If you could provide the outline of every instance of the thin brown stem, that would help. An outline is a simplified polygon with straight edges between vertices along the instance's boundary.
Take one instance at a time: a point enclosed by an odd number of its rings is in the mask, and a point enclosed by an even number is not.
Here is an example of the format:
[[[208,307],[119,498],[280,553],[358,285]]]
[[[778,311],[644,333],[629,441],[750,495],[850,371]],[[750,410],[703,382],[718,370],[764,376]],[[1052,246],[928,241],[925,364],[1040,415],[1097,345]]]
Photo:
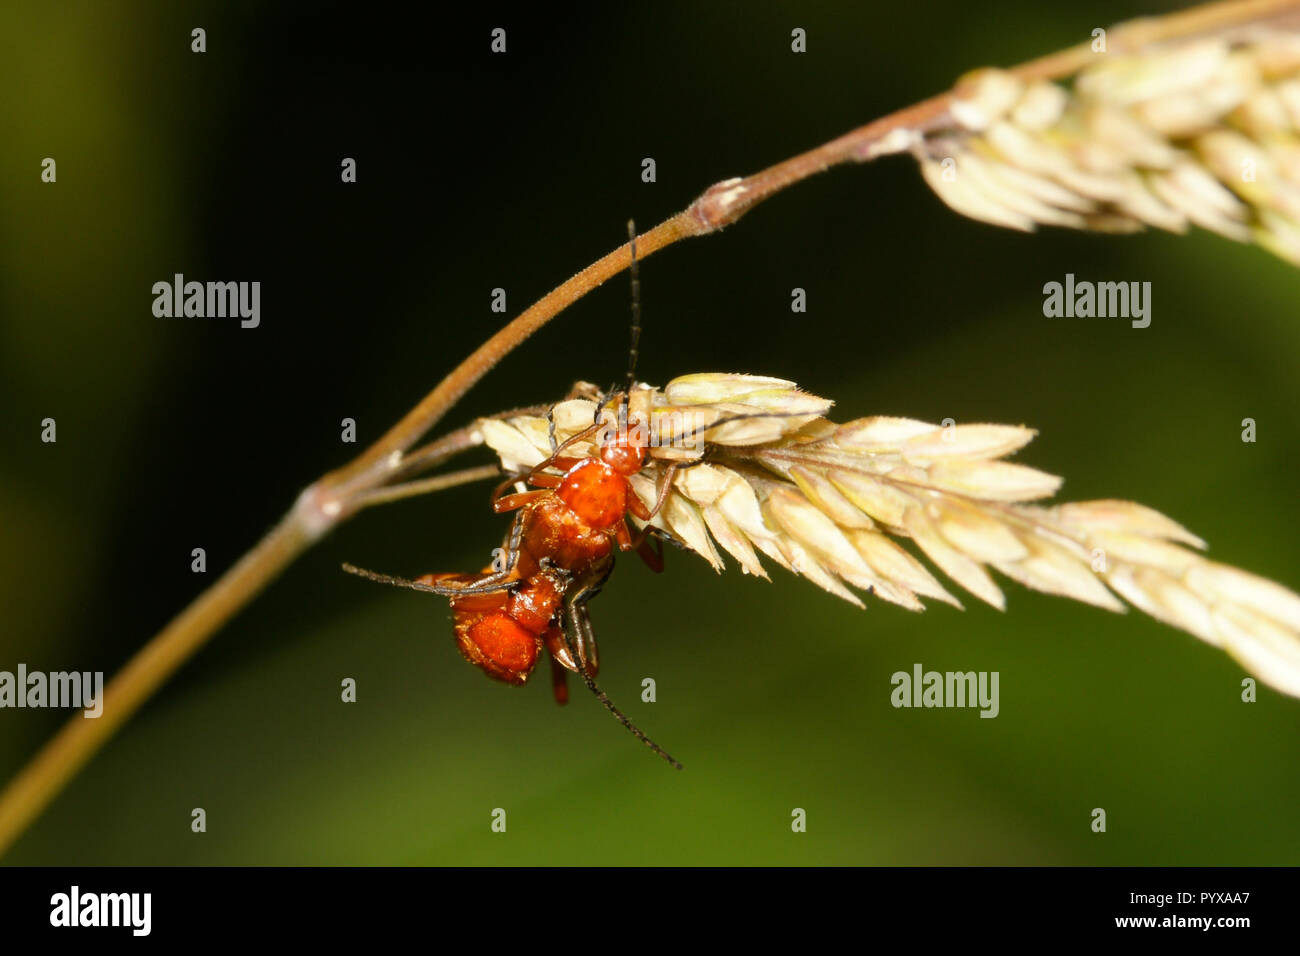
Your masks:
[[[370,506],[392,502],[439,491],[469,483],[495,478],[501,475],[501,468],[496,465],[483,465],[425,479],[385,487],[358,495],[355,505],[358,510]]]
[[[571,304],[629,266],[630,246],[625,243],[570,278],[515,318],[467,358],[381,438],[354,461],[307,487],[281,524],[147,644],[128,663],[106,689],[103,716],[97,720],[71,719],[0,795],[0,855],[91,756],[183,662],[193,655],[220,626],[247,604],[301,552],[364,505],[379,502],[386,486],[474,445],[464,428],[406,456],[406,452],[475,384],[507,354]],[[685,210],[636,238],[638,261],[682,239],[711,233],[735,222],[762,201],[805,178],[845,162],[861,162],[906,149],[915,136],[946,124],[952,91],[872,122],[832,141],[748,177],[723,181],[709,188]],[[1248,0],[1216,3],[1156,19],[1138,21],[1112,30],[1109,46],[1114,50],[1296,15],[1300,0]],[[1025,64],[1012,70],[1023,79],[1062,78],[1075,72],[1095,56],[1087,43]]]
[[[98,719],[84,719],[80,714],[69,720],[7,787],[0,802],[0,851],[7,847],[85,763],[159,686],[201,647],[209,637],[265,587],[309,545],[312,539],[304,532],[295,512],[291,512],[279,525],[137,653],[114,677],[104,692],[102,714]]]
[[[456,454],[481,444],[481,438],[471,424],[403,455],[398,465],[390,471],[389,482],[408,478],[437,466]],[[484,417],[502,419],[522,416],[536,416],[545,413],[548,405],[534,405],[502,412]]]

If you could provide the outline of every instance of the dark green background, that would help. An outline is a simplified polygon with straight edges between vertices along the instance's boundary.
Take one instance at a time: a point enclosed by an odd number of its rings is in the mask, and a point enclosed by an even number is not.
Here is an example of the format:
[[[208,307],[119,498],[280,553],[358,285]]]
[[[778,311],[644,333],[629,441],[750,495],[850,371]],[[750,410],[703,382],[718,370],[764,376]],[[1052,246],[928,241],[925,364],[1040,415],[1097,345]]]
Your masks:
[[[712,182],[761,168],[942,89],[969,67],[1016,63],[1163,4],[1106,2],[1070,8],[1004,0],[996,4],[657,4],[430,15],[376,5],[7,4],[0,13],[0,399],[4,457],[0,463],[0,669],[114,669],[273,523],[303,485],[357,450],[339,443],[339,420],[353,416],[370,442],[503,321],[488,310],[490,289],[507,288],[511,315],[618,242],[629,215],[645,227],[674,213]],[[341,560],[404,574],[480,567],[503,530],[477,486],[369,512],[316,547],[197,656],[75,780],[6,858],[11,863],[1295,863],[1300,860],[1300,703],[1263,688],[1255,705],[1240,702],[1241,669],[1219,651],[1134,613],[1121,617],[1008,585],[1009,609],[856,610],[775,568],[770,585],[674,552],[662,577],[625,560],[594,608],[607,691],[687,766],[676,774],[636,744],[585,694],[559,710],[544,678],[522,692],[493,684],[457,657],[444,604],[344,577]],[[1207,235],[1104,238],[1056,231],[1026,237],[960,219],[931,196],[906,158],[823,175],[789,190],[720,235],[681,244],[645,263],[642,376],[653,383],[704,369],[782,375],[837,401],[839,418],[884,414],[1032,424],[1042,433],[1020,459],[1066,477],[1066,498],[1130,497],[1163,510],[1208,539],[1212,556],[1296,586],[1300,274],[1264,253]],[[625,362],[627,285],[621,279],[583,300],[500,365],[447,421],[560,396],[573,379],[615,380]],[[1002,715],[891,709],[889,674],[917,663],[940,670],[999,670]],[[150,285],[173,276],[262,281],[262,324],[153,318]],[[1043,318],[1041,287],[1065,276],[1153,283],[1153,323]],[[0,711],[0,777],[9,778],[62,722],[58,711]],[[508,28],[509,54],[488,55],[488,31]],[[342,156],[359,160],[359,183],[338,182]],[[209,576],[189,572],[191,548],[207,548]],[[189,53],[191,27],[208,29],[208,53]],[[638,701],[643,676],[658,680],[658,704]],[[43,417],[58,419],[58,444],[38,441]],[[341,678],[358,680],[359,702],[339,703]],[[788,51],[793,26],[808,30],[808,53]],[[38,180],[44,156],[58,159],[58,184]],[[789,313],[794,286],[808,290],[807,315]],[[1108,833],[1090,832],[1091,808],[1108,810]],[[207,810],[208,833],[190,832],[190,808]],[[658,183],[638,179],[643,156],[657,159]],[[508,833],[489,832],[494,807],[508,810]],[[1242,418],[1257,419],[1258,443],[1240,442]],[[807,810],[808,833],[790,832],[792,808]]]

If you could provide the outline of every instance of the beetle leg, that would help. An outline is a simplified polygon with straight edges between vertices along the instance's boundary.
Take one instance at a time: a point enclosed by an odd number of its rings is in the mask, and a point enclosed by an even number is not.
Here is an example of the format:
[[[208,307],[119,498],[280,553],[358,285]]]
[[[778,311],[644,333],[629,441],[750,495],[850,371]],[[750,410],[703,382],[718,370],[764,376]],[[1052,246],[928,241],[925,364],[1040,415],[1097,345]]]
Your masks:
[[[556,426],[554,418],[555,403],[547,408],[545,416],[548,428],[548,439],[552,455],[558,454],[558,445],[556,435]]]
[[[662,528],[653,525],[648,527],[649,534],[648,537],[670,544],[679,550],[686,551],[693,550],[682,541],[670,532]]]
[[[554,448],[551,456],[532,468],[532,472],[537,472],[547,467],[551,467],[561,453],[571,445],[589,437],[601,427],[601,423],[598,422],[576,433]]]
[[[678,467],[677,463],[670,463],[666,467],[660,481],[656,503],[644,520],[652,520],[659,512],[665,503],[670,492],[674,476]]]
[[[493,501],[493,511],[499,514],[518,509],[523,507],[531,501],[550,493],[549,489],[520,492],[497,498]]]
[[[553,456],[532,469],[523,479],[527,483],[539,488],[552,489],[559,487],[563,479],[563,475],[550,474],[544,473],[543,468],[553,468],[565,473],[586,459],[563,456]]]
[[[599,654],[590,619],[589,611],[585,603],[575,603],[568,606],[562,616],[562,624],[568,646],[572,649],[572,653],[564,656],[571,658],[576,652],[576,665],[570,669],[593,678],[599,674]]]
[[[635,493],[630,493],[628,509],[635,517],[646,523],[634,539],[628,534],[624,525],[615,531],[616,537],[622,550],[640,550],[649,535],[653,526],[649,523],[662,509],[671,490],[673,478],[678,467],[677,463],[670,463],[665,469],[659,480],[656,502],[653,508],[647,508],[644,503]]]
[[[642,540],[636,550],[638,554],[654,573],[661,573],[664,568],[664,556],[662,540],[659,536],[655,536]],[[655,545],[650,544],[653,539]]]
[[[552,654],[551,661],[551,667],[553,691],[557,705],[563,705],[568,702],[567,671],[558,659],[550,635],[557,629],[551,628],[546,633],[546,643]],[[556,631],[555,640],[563,648],[563,639]]]
[[[595,676],[599,668],[598,650],[586,605],[602,588],[613,568],[613,560],[600,563],[573,583],[566,592],[561,613],[561,628],[553,635],[547,633],[548,643],[554,658],[566,668],[580,674],[585,670],[589,676]]]

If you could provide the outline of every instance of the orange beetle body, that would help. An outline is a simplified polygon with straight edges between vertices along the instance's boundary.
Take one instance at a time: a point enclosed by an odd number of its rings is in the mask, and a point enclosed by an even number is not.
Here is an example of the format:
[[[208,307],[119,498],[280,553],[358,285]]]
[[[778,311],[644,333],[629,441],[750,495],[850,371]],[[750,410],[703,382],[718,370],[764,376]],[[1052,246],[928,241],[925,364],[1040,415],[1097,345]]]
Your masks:
[[[560,610],[567,582],[555,570],[540,570],[516,590],[451,598],[456,642],[463,656],[493,678],[518,686],[525,683],[535,666],[544,643],[553,643],[559,632],[546,641],[547,632],[557,630],[550,624]],[[457,580],[475,580],[474,576],[451,574],[430,574],[417,579],[418,583],[430,585]]]
[[[625,521],[628,511],[647,521],[652,516],[627,481],[643,467],[647,440],[637,431],[610,436],[601,443],[599,457],[572,459],[556,455],[534,468],[528,479],[541,488],[496,498],[493,509],[500,512],[518,509],[515,532],[517,545],[508,574],[489,566],[482,575],[430,574],[416,580],[424,586],[459,585],[468,588],[490,576],[514,586],[485,593],[450,596],[456,641],[464,657],[491,677],[518,686],[528,681],[544,646],[557,664],[567,670],[581,672],[558,621],[572,583],[593,577],[604,578],[617,545],[624,550],[635,547]],[[593,677],[598,669],[594,641],[578,650],[582,665]],[[556,672],[556,696],[564,701],[562,673]],[[562,476],[540,473],[548,466],[568,468]]]

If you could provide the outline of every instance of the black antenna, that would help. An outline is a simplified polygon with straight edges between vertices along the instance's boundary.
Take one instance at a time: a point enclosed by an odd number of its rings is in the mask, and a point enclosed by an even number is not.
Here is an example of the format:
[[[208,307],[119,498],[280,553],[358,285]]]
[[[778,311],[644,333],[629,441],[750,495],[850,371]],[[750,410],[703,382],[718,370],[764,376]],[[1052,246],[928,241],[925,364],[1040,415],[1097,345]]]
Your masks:
[[[345,562],[341,568],[346,572],[377,583],[433,594],[449,598],[476,596],[510,590],[516,587],[517,581],[507,580],[503,573],[489,575],[482,581],[456,588],[444,586],[427,585],[408,579],[363,569]]]
[[[627,426],[628,405],[635,378],[635,371],[639,353],[638,349],[641,330],[641,310],[639,269],[636,251],[636,229],[634,220],[629,219],[627,226],[629,239],[630,261],[629,271],[630,277],[631,320],[629,353],[624,396],[620,404],[619,419],[620,428],[625,431]]]
[[[612,701],[597,685],[584,664],[568,627],[562,627],[561,631],[563,639],[581,678],[594,695],[627,730],[676,769],[681,770],[683,765],[638,728]],[[573,628],[581,628],[590,634],[590,621],[587,615],[585,605],[577,605],[567,614]]]

